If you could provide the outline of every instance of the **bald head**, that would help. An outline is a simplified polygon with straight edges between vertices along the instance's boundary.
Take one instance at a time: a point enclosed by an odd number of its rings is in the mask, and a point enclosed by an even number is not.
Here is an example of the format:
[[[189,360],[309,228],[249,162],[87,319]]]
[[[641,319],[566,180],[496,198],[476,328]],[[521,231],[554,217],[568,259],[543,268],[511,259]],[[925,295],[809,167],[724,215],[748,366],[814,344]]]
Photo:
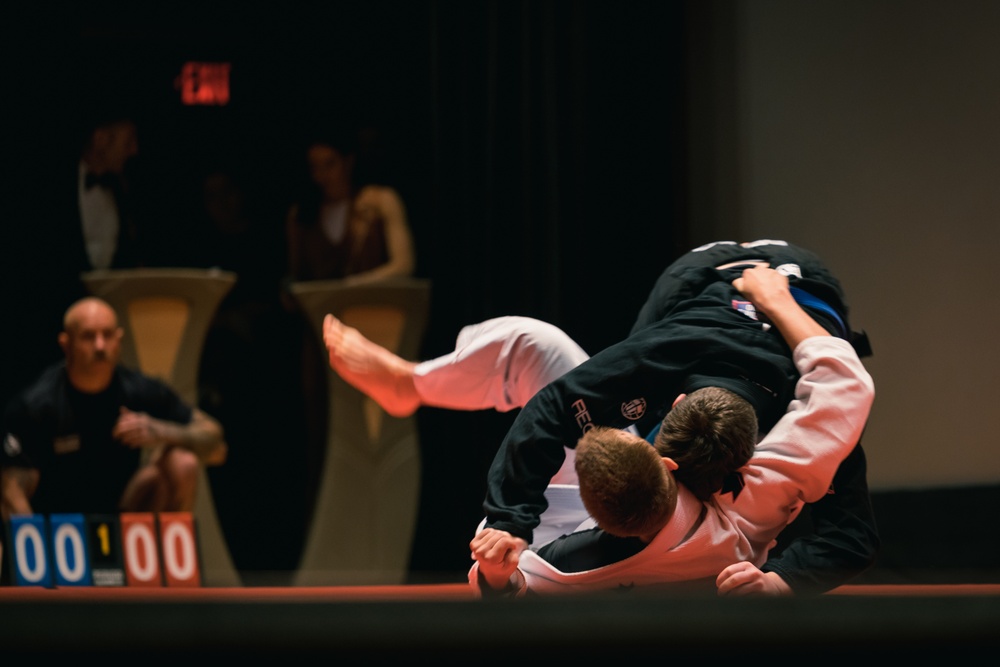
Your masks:
[[[73,303],[65,313],[63,321],[63,330],[69,332],[78,330],[83,322],[95,319],[106,321],[110,320],[115,328],[117,325],[117,316],[114,310],[108,303],[97,297],[85,297]]]
[[[102,391],[110,384],[116,366],[120,358],[123,330],[119,327],[116,313],[108,303],[96,297],[86,297],[72,304],[64,315],[63,330],[59,335],[59,343],[66,357],[66,368],[71,383],[79,390],[90,393]]]

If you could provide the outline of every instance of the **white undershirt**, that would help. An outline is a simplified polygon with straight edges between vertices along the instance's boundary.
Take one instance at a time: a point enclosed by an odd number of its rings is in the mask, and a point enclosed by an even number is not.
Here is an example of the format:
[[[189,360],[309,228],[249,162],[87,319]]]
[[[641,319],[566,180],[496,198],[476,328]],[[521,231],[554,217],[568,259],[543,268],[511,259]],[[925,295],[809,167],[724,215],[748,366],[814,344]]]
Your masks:
[[[346,227],[347,217],[350,201],[346,199],[333,204],[323,204],[320,214],[322,228],[327,238],[333,243],[339,243],[343,238],[346,231]]]
[[[81,161],[79,168],[78,187],[82,228],[87,254],[94,269],[105,269],[110,268],[116,249],[120,223],[116,202],[111,191],[99,186],[86,189],[85,178],[87,171],[85,166]]]

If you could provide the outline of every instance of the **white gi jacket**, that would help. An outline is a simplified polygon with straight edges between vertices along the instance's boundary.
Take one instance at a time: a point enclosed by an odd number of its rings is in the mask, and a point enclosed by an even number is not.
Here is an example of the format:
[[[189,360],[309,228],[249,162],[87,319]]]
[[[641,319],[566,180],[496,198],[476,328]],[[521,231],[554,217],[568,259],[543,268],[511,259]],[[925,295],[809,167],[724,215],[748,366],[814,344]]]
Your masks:
[[[874,383],[849,342],[830,336],[816,336],[799,343],[792,356],[801,375],[787,412],[757,446],[753,457],[743,469],[745,486],[735,499],[729,494],[717,494],[708,502],[699,501],[681,486],[675,511],[668,523],[640,553],[613,564],[587,571],[568,573],[557,570],[529,549],[521,554],[519,569],[525,581],[518,594],[529,591],[540,594],[594,590],[681,582],[713,578],[728,565],[744,560],[761,567],[779,532],[797,516],[804,504],[818,500],[828,491],[836,469],[859,440],[874,398]],[[479,590],[478,563],[474,563],[467,578],[475,590]]]

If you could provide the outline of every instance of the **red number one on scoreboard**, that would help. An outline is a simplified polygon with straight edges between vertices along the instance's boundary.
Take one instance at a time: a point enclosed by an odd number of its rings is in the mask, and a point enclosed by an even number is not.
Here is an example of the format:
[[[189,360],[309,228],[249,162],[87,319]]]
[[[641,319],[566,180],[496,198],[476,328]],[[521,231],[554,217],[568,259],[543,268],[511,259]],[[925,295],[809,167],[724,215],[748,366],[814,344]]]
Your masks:
[[[122,513],[120,516],[123,556],[127,581],[129,586],[138,587],[163,587],[155,517],[153,513],[138,512],[140,513]]]
[[[163,567],[167,587],[200,587],[201,581],[197,545],[194,529],[192,513],[187,512],[164,512],[159,514],[160,539]]]

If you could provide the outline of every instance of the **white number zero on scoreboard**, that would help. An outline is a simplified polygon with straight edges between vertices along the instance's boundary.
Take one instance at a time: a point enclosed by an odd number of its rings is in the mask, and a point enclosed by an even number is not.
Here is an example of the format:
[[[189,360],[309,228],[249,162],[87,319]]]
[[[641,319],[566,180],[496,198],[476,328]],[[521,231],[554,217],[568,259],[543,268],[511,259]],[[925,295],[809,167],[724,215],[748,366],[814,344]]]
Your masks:
[[[21,575],[29,583],[39,583],[46,573],[45,539],[36,526],[31,524],[23,524],[17,532],[14,547]],[[34,568],[26,568],[29,561],[27,549],[32,548]]]
[[[65,523],[58,526],[53,537],[53,545],[55,564],[58,571],[64,580],[68,582],[80,582],[86,574],[85,550],[83,540],[78,528],[71,524]],[[68,557],[72,553],[72,567]]]
[[[141,523],[135,523],[128,526],[123,537],[124,556],[131,572],[138,579],[142,581],[151,581],[158,575],[158,558],[155,535],[148,525]]]
[[[162,540],[164,568],[171,577],[180,580],[189,580],[195,572],[196,557],[195,548],[192,535],[185,525],[179,522],[171,522],[164,530]]]

